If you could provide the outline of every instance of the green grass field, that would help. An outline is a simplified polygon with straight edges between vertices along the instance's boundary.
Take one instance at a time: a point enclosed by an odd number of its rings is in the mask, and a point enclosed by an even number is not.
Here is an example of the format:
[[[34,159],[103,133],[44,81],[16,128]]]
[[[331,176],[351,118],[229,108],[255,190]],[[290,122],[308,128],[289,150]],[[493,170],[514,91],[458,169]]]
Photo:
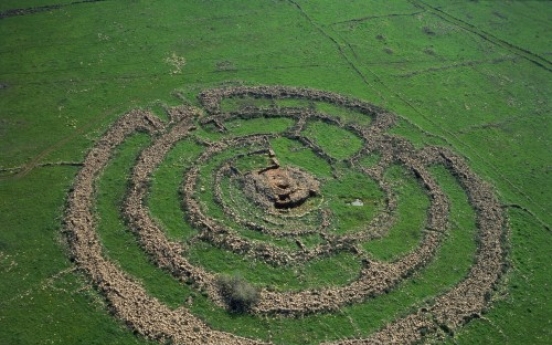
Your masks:
[[[148,109],[167,121],[163,108],[184,104],[201,108],[198,96],[202,90],[233,85],[281,85],[325,90],[369,102],[397,115],[396,125],[386,131],[421,148],[431,145],[443,146],[463,157],[474,172],[492,186],[507,220],[505,239],[508,268],[495,288],[485,314],[451,333],[425,341],[452,344],[549,344],[552,335],[552,267],[549,263],[552,232],[552,1],[351,0],[179,1],[133,1],[5,0],[0,2],[0,344],[158,344],[137,334],[111,313],[105,298],[73,262],[62,224],[69,193],[89,151],[119,117],[133,109]],[[427,168],[450,200],[449,229],[433,260],[384,294],[326,313],[289,317],[229,313],[198,290],[157,267],[138,242],[121,213],[136,157],[154,139],[138,133],[119,146],[96,183],[94,207],[103,254],[173,311],[183,305],[213,329],[281,345],[310,344],[366,337],[445,292],[466,277],[478,248],[476,215],[463,188],[449,171],[438,165]],[[291,118],[230,119],[223,134],[208,126],[198,126],[192,137],[176,143],[154,172],[145,204],[169,240],[185,243],[196,235],[182,206],[182,173],[193,166],[204,148],[199,142],[263,133],[282,164],[297,166],[321,181],[321,195],[309,200],[305,207],[328,208],[333,218],[328,230],[337,234],[353,234],[383,208],[383,193],[373,180],[363,184],[360,169],[374,166],[381,157],[367,154],[353,169],[347,162],[364,144],[359,135],[319,120],[309,120],[302,134],[337,162],[332,165],[295,140],[281,136],[295,123]],[[239,274],[255,286],[281,292],[346,285],[357,278],[361,263],[358,256],[344,252],[303,263],[278,266],[233,253],[204,242],[193,243],[186,253],[190,262],[216,274]],[[393,186],[397,204],[388,234],[359,246],[372,258],[388,263],[412,250],[422,238],[430,198],[414,175],[401,165],[391,165],[382,178]],[[265,109],[275,106],[309,108],[338,118],[343,124],[372,125],[370,117],[332,104],[298,99],[271,100],[243,97],[222,100],[223,111],[236,111],[253,105]],[[208,215],[239,229],[213,200],[213,169],[246,149],[224,150],[201,168],[198,182],[205,190],[197,196]],[[239,183],[226,176],[221,183],[231,206],[239,208],[240,214],[260,220],[263,216],[239,189]],[[296,238],[277,237],[247,229],[237,230],[241,237],[286,249],[297,249]],[[238,168],[263,167],[261,155],[235,159]],[[318,221],[316,212],[277,228],[286,230]],[[318,233],[300,239],[310,249],[324,241]],[[363,209],[349,206],[354,199],[363,199]]]

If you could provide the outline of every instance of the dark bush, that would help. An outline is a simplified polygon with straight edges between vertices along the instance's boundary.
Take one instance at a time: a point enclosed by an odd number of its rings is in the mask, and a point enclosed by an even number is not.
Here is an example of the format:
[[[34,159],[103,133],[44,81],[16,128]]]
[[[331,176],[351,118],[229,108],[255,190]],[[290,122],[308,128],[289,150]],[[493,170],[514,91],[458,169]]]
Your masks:
[[[248,282],[239,274],[230,275],[222,274],[217,277],[217,282],[221,293],[232,312],[244,312],[259,300],[259,292],[257,288]]]

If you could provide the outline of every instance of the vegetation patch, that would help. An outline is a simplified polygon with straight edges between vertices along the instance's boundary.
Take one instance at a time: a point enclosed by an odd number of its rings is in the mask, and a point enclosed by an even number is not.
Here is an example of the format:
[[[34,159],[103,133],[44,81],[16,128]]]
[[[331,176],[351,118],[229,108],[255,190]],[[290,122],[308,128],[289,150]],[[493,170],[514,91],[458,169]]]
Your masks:
[[[252,285],[246,281],[245,281],[243,277],[239,275],[218,275],[216,281],[219,287],[221,294],[228,304],[231,311],[234,312],[244,312],[257,302],[259,297],[259,291]]]
[[[325,123],[321,121],[309,122],[305,130],[305,136],[317,144],[326,152],[331,156],[338,159],[344,159],[350,157],[362,147],[362,141],[356,136],[349,131]]]

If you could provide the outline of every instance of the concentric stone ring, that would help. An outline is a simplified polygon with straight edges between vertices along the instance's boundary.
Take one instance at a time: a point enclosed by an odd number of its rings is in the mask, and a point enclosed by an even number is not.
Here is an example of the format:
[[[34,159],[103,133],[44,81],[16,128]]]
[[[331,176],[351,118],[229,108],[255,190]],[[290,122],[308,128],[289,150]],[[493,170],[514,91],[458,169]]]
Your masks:
[[[499,279],[504,259],[502,239],[504,221],[500,206],[490,187],[477,177],[462,158],[447,149],[433,146],[417,149],[405,139],[385,133],[395,122],[395,116],[370,104],[323,91],[285,87],[239,87],[206,90],[199,96],[207,115],[197,108],[183,106],[171,109],[169,122],[165,123],[146,111],[134,111],[120,118],[88,154],[69,197],[65,222],[74,260],[105,296],[116,314],[139,333],[152,338],[165,339],[187,344],[251,344],[259,342],[212,329],[183,307],[173,311],[148,295],[143,288],[102,255],[101,245],[95,232],[94,205],[94,183],[118,146],[130,135],[138,131],[149,133],[154,139],[152,144],[141,152],[134,166],[123,212],[131,229],[136,235],[143,249],[157,265],[205,293],[216,305],[226,307],[216,283],[216,274],[186,260],[187,248],[195,241],[205,241],[219,248],[276,266],[295,265],[343,252],[356,254],[362,263],[358,277],[346,285],[296,291],[270,291],[261,287],[258,301],[247,311],[254,315],[294,316],[333,311],[385,293],[432,261],[448,229],[449,201],[429,171],[428,166],[442,165],[455,177],[466,192],[477,217],[479,247],[473,265],[465,279],[426,306],[394,321],[365,339],[337,341],[331,344],[395,343],[413,343],[444,328],[455,329],[487,307],[492,289]],[[182,192],[185,221],[193,225],[198,234],[188,244],[169,240],[160,226],[151,217],[145,204],[152,174],[176,143],[191,136],[195,128],[213,125],[223,131],[227,122],[234,119],[277,118],[293,118],[294,124],[281,135],[301,144],[332,166],[343,163],[356,168],[362,158],[373,153],[380,157],[375,165],[358,168],[365,178],[378,184],[385,198],[383,210],[359,231],[339,233],[333,232],[331,212],[315,199],[323,195],[323,182],[301,167],[281,165],[267,141],[271,135],[261,134],[228,137],[204,143],[205,149],[192,167],[183,173]],[[399,164],[411,172],[431,200],[421,240],[414,250],[392,261],[376,260],[358,245],[363,242],[384,237],[392,224],[397,201],[392,186],[386,181],[385,172],[390,166]],[[262,108],[251,106],[228,112],[221,110],[222,99],[244,96],[269,99],[300,99],[312,102],[324,102],[359,112],[373,119],[368,127],[344,122],[332,115],[317,112],[311,108],[270,106]],[[353,133],[363,142],[361,148],[348,158],[334,157],[303,133],[308,121],[320,121]],[[213,198],[233,225],[229,225],[213,216],[202,204],[198,181],[209,176],[201,167],[216,158],[221,161],[209,178],[213,185]],[[263,210],[270,219],[245,219],[234,209],[239,203],[227,202],[222,185],[231,186]],[[269,236],[297,237],[297,248],[291,249],[250,239],[241,233],[241,227],[262,232]],[[269,163],[243,173],[233,165],[236,160],[264,155]],[[306,247],[299,239],[306,234],[320,234],[321,244]],[[273,219],[281,222],[296,221],[299,228],[280,230],[269,222]],[[222,154],[237,147],[245,148],[228,160]],[[316,224],[302,227],[300,221],[307,213]]]

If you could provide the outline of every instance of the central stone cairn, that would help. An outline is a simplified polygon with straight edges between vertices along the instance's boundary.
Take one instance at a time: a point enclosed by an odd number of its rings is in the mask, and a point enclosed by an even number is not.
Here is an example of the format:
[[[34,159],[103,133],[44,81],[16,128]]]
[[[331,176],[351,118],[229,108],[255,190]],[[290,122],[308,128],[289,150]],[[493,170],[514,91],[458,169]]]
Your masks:
[[[319,185],[319,181],[307,173],[299,169],[292,167],[281,167],[272,149],[268,153],[271,163],[268,167],[246,173],[243,177],[244,181],[244,191],[246,195],[259,205],[270,211],[288,211],[300,207],[305,201],[311,197],[318,196],[320,192]]]

